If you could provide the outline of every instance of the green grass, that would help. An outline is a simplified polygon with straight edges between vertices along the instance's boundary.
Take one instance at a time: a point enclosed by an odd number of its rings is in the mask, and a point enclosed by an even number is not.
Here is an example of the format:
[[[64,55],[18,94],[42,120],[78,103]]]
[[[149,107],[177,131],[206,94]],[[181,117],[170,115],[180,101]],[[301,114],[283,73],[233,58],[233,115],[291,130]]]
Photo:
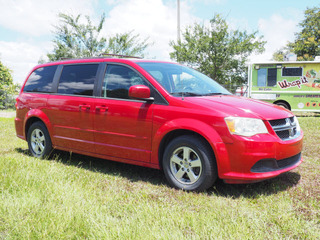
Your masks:
[[[303,153],[305,161],[301,166],[274,179],[255,184],[239,185],[228,185],[219,181],[206,193],[193,193],[175,190],[167,186],[163,175],[160,171],[72,154],[56,151],[52,158],[43,161],[32,157],[28,154],[26,143],[15,136],[13,118],[0,118],[0,239],[167,239],[316,239],[320,237],[320,165],[319,161],[320,151],[320,117],[302,117],[298,118],[305,133],[304,149]]]

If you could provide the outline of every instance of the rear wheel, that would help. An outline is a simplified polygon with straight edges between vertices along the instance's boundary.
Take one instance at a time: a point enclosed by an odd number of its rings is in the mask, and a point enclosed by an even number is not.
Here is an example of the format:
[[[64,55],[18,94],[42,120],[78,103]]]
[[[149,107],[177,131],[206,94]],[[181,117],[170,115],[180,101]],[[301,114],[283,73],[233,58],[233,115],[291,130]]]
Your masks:
[[[202,138],[186,135],[173,139],[165,149],[163,161],[163,167],[165,175],[170,185],[176,188],[193,191],[202,191],[211,187],[217,178],[217,169],[215,160],[212,151],[208,145]]]
[[[288,104],[284,102],[277,102],[276,105],[280,106],[286,109],[290,110],[290,108]]]
[[[27,138],[29,150],[31,154],[35,157],[40,158],[48,157],[50,154],[52,150],[52,145],[51,141],[50,136],[46,127],[42,122],[34,122],[30,127],[27,134]]]

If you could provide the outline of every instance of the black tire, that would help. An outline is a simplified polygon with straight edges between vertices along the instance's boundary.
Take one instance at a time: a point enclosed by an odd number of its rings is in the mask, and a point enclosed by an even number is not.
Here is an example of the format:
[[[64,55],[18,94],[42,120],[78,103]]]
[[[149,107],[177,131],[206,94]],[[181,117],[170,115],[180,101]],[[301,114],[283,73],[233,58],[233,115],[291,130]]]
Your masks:
[[[38,121],[38,122],[33,123],[28,130],[27,136],[27,140],[30,153],[35,157],[40,158],[44,158],[49,157],[52,151],[52,144],[50,136],[46,127],[42,122]]]
[[[277,102],[276,105],[280,106],[286,109],[290,110],[290,108],[288,104],[284,102]]]
[[[209,145],[201,138],[189,135],[185,135],[173,139],[168,145],[165,150],[163,160],[163,170],[168,182],[172,187],[189,191],[203,191],[211,187],[217,178],[217,168],[214,155]]]

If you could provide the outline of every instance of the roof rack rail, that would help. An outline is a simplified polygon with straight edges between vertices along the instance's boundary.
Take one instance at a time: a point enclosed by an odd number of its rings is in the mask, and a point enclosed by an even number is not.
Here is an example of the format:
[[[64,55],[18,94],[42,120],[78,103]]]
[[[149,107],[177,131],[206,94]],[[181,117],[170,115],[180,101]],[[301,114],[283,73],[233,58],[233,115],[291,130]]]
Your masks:
[[[142,59],[142,57],[136,56],[125,55],[117,54],[101,53],[100,52],[99,57],[107,56],[114,57],[129,58],[133,58]]]
[[[60,60],[58,61],[63,60],[69,60],[74,58],[62,57],[58,59]]]
[[[127,58],[131,58],[142,59],[142,57],[134,56],[125,55],[115,54],[101,53],[97,56],[93,57],[82,57],[78,58],[62,57],[58,60],[60,61],[65,60],[69,60],[86,59],[94,59],[104,57],[112,57]]]

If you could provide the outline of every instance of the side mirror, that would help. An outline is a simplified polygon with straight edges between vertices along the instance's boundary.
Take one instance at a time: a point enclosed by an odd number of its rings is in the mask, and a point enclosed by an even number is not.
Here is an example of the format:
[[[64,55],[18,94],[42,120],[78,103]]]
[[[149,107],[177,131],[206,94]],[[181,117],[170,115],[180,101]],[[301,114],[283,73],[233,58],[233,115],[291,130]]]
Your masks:
[[[138,99],[150,101],[151,101],[155,100],[149,96],[152,94],[150,92],[150,88],[144,85],[134,85],[129,88],[129,97],[134,99]]]

